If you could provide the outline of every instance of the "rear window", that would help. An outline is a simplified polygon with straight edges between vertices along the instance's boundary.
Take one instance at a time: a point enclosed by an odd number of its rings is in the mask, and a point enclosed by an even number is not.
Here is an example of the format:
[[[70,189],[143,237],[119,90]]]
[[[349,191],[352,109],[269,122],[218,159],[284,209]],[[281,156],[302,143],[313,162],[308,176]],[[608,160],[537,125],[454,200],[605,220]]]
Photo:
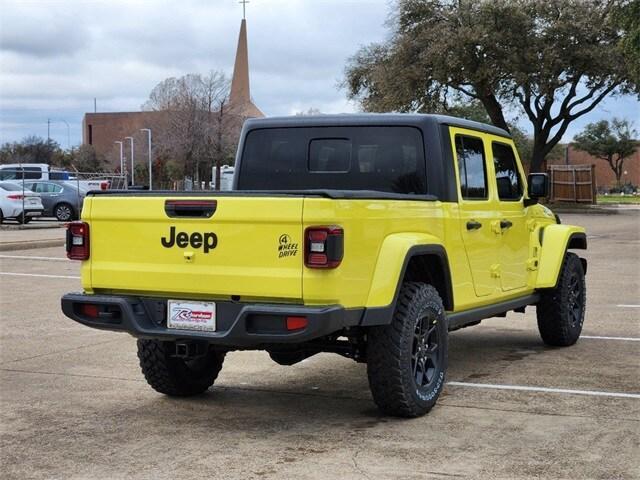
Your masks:
[[[238,183],[238,190],[299,190],[312,189],[367,190],[404,194],[427,194],[425,156],[422,135],[419,129],[412,127],[303,127],[299,128],[279,128],[252,130],[246,137]]]
[[[1,188],[6,191],[21,191],[23,190],[22,186],[19,186],[15,184],[7,183],[0,183],[0,188]]]

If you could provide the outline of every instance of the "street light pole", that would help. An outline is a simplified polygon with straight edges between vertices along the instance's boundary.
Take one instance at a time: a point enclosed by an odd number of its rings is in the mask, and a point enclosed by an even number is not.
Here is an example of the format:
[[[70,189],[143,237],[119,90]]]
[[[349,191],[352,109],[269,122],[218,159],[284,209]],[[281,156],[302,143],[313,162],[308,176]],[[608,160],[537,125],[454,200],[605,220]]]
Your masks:
[[[123,142],[121,141],[116,141],[113,143],[118,144],[119,144],[120,150],[120,171],[121,175],[124,175],[124,169],[123,150]]]
[[[147,132],[148,136],[148,160],[149,180],[149,190],[152,190],[152,150],[151,129],[145,128],[140,131]]]
[[[134,141],[133,137],[125,137],[126,140],[127,138],[130,142],[131,154],[131,186],[135,185],[134,176]]]

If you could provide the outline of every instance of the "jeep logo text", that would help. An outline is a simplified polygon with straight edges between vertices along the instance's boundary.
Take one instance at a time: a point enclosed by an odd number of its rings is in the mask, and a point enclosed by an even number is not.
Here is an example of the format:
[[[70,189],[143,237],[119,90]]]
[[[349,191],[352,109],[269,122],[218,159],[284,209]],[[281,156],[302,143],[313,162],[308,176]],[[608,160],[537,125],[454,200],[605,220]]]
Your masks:
[[[176,232],[176,226],[171,226],[168,238],[163,236],[161,239],[161,243],[164,248],[170,248],[175,245],[180,248],[185,248],[190,245],[193,249],[203,248],[203,253],[207,253],[217,247],[217,237],[215,233],[211,232],[200,233],[198,232],[194,232],[190,235],[186,232]]]

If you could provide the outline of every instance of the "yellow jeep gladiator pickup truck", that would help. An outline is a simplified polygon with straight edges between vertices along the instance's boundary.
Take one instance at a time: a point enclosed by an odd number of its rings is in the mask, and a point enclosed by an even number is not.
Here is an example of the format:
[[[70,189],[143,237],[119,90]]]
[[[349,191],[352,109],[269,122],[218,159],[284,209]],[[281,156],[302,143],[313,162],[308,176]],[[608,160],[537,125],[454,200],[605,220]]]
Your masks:
[[[584,228],[561,224],[559,218],[536,200],[546,195],[548,181],[543,173],[526,176],[509,133],[489,125],[439,115],[356,115],[258,119],[245,122],[238,150],[233,190],[228,192],[94,191],[85,198],[81,221],[70,224],[67,234],[68,257],[80,260],[83,292],[64,295],[61,308],[68,317],[93,328],[127,332],[138,338],[138,357],[147,382],[158,392],[178,396],[195,395],[208,389],[214,382],[229,350],[265,349],[276,363],[289,366],[319,352],[333,352],[365,363],[374,403],[386,414],[410,417],[422,415],[432,408],[444,386],[449,332],[535,304],[541,338],[548,345],[567,346],[578,341],[584,318],[586,261],[568,250],[587,248]]]

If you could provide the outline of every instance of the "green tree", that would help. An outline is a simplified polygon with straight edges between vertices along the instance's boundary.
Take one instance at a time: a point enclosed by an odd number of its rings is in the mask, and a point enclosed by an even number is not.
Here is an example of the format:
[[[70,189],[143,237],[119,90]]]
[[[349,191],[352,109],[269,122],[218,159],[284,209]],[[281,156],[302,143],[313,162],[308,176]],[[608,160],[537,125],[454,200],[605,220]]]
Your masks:
[[[401,111],[424,112],[440,111],[463,98],[479,101],[494,125],[509,130],[507,112],[522,111],[531,123],[533,135],[531,170],[538,171],[545,158],[560,141],[571,122],[591,111],[608,95],[637,92],[638,86],[630,67],[638,52],[623,48],[630,28],[615,20],[620,11],[628,6],[629,0],[398,0],[391,22],[392,34],[388,41],[363,47],[348,61],[345,83],[350,99],[358,100],[365,111]]]
[[[53,140],[48,141],[40,137],[34,136],[27,136],[21,142],[4,143],[0,149],[0,163],[4,164],[13,163],[39,163],[54,164],[60,157],[62,151],[59,145]]]
[[[73,149],[70,153],[69,165],[79,172],[99,172],[103,171],[106,165],[106,159],[97,153],[95,149],[92,145],[82,145],[76,149]]]
[[[442,106],[439,111],[433,113],[441,113],[484,123],[491,123],[491,120],[483,106],[478,100],[474,100],[467,102],[460,100],[449,106]],[[508,129],[516,145],[521,161],[528,172],[530,169],[533,152],[534,141],[533,137],[519,127],[515,123],[509,122]],[[558,143],[554,147],[546,156],[547,161],[562,158],[565,146]]]
[[[640,84],[640,0],[633,0],[626,3],[616,10],[615,20],[621,28],[628,32],[620,39],[620,44],[625,56],[630,70],[636,84]]]
[[[606,120],[588,124],[582,132],[574,137],[573,145],[576,149],[584,151],[597,158],[606,161],[616,176],[616,183],[619,188],[621,185],[621,178],[625,159],[634,153],[638,143],[634,138],[637,134],[628,121],[619,119],[613,119],[611,123]]]

